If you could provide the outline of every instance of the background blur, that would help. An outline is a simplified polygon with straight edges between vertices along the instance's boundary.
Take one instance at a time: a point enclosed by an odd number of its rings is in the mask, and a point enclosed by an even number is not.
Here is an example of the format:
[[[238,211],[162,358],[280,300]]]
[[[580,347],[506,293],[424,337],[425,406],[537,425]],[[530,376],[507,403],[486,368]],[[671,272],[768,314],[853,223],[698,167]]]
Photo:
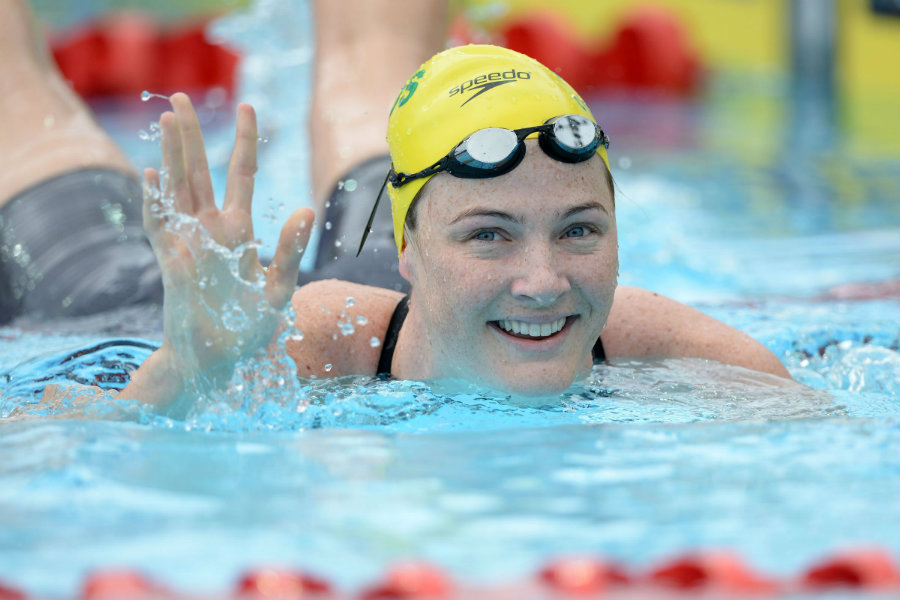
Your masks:
[[[689,302],[778,295],[814,296],[846,282],[896,282],[900,277],[900,0],[559,0],[454,0],[447,44],[497,42],[532,55],[560,73],[583,94],[611,139],[612,168],[617,184],[623,283],[644,286]],[[141,92],[189,91],[198,102],[216,182],[221,183],[232,140],[233,105],[236,98],[256,105],[264,138],[253,215],[266,252],[276,237],[278,226],[296,205],[310,203],[306,117],[310,87],[314,31],[309,3],[297,0],[33,0],[67,78],[91,102],[99,118],[138,166],[153,166],[159,161],[153,124],[166,103],[157,100],[141,103]],[[772,264],[783,267],[774,278]]]
[[[454,12],[467,20],[474,31],[498,41],[497,33],[518,22],[553,13],[573,42],[585,48],[603,46],[636,9],[657,6],[670,14],[682,30],[686,46],[695,51],[702,69],[719,76],[726,73],[756,80],[760,86],[783,77],[811,80],[834,93],[841,106],[837,117],[864,143],[884,144],[900,149],[900,0],[658,0],[637,2],[628,0],[453,0]],[[57,33],[111,11],[130,10],[143,12],[169,23],[204,21],[234,10],[246,10],[253,0],[47,0],[31,0],[39,15]],[[896,110],[882,111],[878,108],[890,107]]]

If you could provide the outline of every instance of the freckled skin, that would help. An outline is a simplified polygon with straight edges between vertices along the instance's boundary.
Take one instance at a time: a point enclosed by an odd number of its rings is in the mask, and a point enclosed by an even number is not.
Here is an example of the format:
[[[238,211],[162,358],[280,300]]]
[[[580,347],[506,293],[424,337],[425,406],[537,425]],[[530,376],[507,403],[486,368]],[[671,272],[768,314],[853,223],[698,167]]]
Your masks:
[[[565,164],[547,157],[531,139],[522,165],[502,177],[477,180],[458,179],[445,174],[434,177],[421,201],[417,228],[401,256],[401,273],[413,283],[409,315],[399,339],[395,361],[396,374],[403,379],[462,378],[478,381],[508,392],[527,395],[559,394],[591,366],[591,350],[607,321],[617,285],[618,260],[617,235],[613,202],[605,180],[604,165],[598,156],[579,164]],[[488,323],[502,319],[537,319],[543,322],[569,316],[576,317],[550,349],[524,349]],[[513,216],[512,220],[492,215],[460,216],[474,208]]]

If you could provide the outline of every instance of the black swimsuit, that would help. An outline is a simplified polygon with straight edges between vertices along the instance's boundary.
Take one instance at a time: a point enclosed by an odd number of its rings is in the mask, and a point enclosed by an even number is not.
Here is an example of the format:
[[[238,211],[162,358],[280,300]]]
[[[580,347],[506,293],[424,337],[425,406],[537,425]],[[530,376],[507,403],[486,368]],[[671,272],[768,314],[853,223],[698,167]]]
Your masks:
[[[408,305],[409,297],[407,294],[399,301],[392,314],[385,336],[375,376],[388,378],[392,377],[391,372],[392,361],[398,337],[404,321],[408,313]],[[604,363],[606,359],[604,347],[599,336],[592,350],[593,364]]]

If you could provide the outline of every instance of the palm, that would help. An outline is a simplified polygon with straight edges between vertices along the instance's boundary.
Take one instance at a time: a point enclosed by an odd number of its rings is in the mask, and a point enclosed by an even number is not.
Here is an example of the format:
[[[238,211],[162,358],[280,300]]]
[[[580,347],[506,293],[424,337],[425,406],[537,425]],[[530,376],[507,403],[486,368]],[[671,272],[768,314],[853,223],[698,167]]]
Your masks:
[[[238,360],[268,346],[278,326],[278,315],[294,289],[301,253],[308,239],[312,216],[310,209],[300,209],[291,216],[283,228],[273,262],[267,272],[261,267],[253,243],[251,205],[256,164],[257,127],[253,110],[247,104],[239,107],[235,146],[229,167],[224,205],[220,210],[215,203],[199,122],[187,96],[178,93],[171,98],[175,113],[162,115],[164,181],[160,192],[159,175],[153,170],[146,171],[145,226],[161,267],[165,289],[164,316],[164,340],[186,376],[202,375],[221,384]]]

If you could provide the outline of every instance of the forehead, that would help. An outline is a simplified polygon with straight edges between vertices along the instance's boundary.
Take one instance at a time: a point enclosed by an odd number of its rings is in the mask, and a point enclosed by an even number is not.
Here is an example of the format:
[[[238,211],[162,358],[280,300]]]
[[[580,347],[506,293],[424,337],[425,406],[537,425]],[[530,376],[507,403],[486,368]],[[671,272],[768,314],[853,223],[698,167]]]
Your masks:
[[[480,179],[465,179],[442,173],[434,177],[427,184],[425,193],[421,199],[423,211],[445,213],[466,210],[475,205],[525,211],[539,211],[550,214],[560,211],[565,211],[567,207],[592,202],[599,202],[609,214],[613,214],[614,204],[607,180],[606,168],[599,156],[595,155],[587,161],[573,164],[561,162],[550,158],[540,150],[536,141],[527,140],[526,156],[520,165],[512,171],[499,177]]]

